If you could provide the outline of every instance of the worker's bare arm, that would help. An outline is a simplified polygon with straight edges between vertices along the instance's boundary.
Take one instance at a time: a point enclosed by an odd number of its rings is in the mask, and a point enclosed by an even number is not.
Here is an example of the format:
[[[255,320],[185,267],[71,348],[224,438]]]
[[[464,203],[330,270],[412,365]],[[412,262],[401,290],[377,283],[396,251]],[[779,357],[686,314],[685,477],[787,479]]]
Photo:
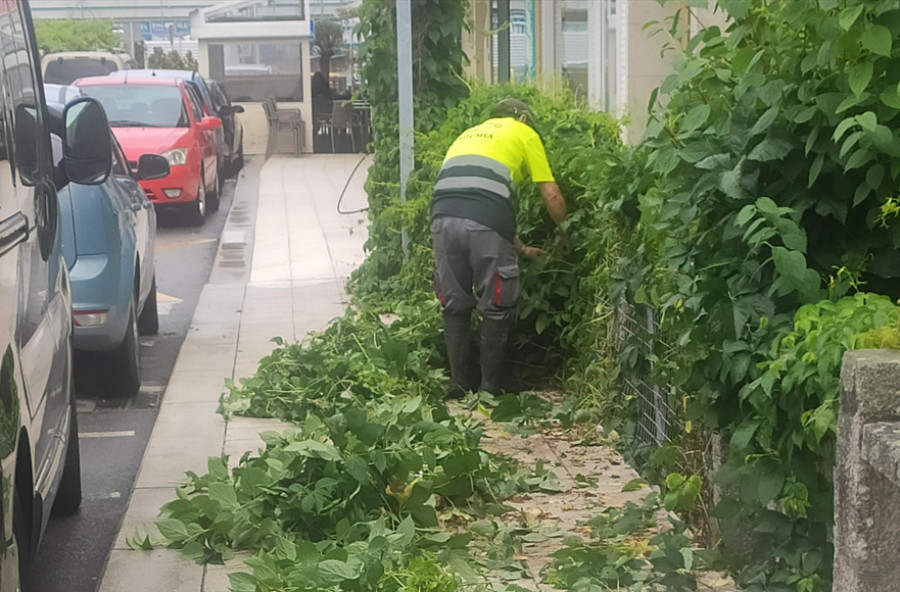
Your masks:
[[[557,183],[553,182],[540,182],[538,185],[550,217],[557,225],[561,225],[566,219],[567,215],[567,210],[565,201]]]

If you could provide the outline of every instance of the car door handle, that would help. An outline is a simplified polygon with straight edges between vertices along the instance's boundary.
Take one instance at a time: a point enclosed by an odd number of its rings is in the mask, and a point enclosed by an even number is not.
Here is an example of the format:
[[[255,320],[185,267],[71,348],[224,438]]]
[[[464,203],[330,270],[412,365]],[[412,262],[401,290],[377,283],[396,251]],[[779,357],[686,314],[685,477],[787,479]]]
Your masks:
[[[0,223],[0,257],[11,250],[18,244],[27,240],[28,234],[28,219],[20,212],[18,212]]]

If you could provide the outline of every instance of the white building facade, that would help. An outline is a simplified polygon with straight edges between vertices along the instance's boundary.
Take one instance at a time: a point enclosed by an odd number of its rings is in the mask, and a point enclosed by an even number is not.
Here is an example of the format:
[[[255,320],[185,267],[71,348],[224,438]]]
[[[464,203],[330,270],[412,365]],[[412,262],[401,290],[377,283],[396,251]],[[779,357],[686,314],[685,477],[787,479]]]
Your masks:
[[[593,108],[606,111],[628,123],[624,127],[626,138],[636,140],[644,130],[649,95],[672,70],[669,56],[663,56],[663,44],[673,41],[666,35],[651,35],[651,30],[664,27],[684,4],[679,2],[661,3],[657,0],[510,0],[510,80],[536,79],[546,86],[565,84]],[[474,25],[471,33],[466,36],[466,50],[471,60],[469,74],[488,81],[497,81],[498,54],[496,13],[498,0],[473,0],[471,14]],[[704,24],[725,25],[722,13],[711,14],[711,9],[694,9],[702,12]],[[679,17],[683,29],[696,32],[696,21],[683,10]],[[715,4],[714,0],[707,0],[710,8]],[[652,21],[660,25],[646,27]]]

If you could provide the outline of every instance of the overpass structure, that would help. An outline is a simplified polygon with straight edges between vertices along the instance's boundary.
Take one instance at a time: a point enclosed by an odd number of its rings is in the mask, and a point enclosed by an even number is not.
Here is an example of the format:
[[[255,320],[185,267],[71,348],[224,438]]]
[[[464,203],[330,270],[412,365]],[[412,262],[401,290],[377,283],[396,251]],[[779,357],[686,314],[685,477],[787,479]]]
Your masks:
[[[35,18],[54,19],[68,19],[109,18],[118,22],[131,21],[149,21],[158,20],[189,21],[192,10],[201,10],[217,4],[229,4],[220,0],[30,0],[31,9]],[[309,16],[331,18],[335,17],[340,9],[358,5],[360,0],[309,0]]]
[[[208,7],[217,4],[216,0],[31,0],[31,10],[36,19],[84,19],[97,18],[112,19],[118,22],[128,21],[177,20],[189,21],[191,11]]]

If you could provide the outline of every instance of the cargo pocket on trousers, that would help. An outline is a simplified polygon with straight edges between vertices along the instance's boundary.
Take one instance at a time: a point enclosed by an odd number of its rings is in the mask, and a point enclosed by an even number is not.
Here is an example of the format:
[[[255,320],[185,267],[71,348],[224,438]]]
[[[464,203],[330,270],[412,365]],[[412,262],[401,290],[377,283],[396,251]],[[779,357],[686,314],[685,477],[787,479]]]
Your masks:
[[[497,267],[494,278],[494,290],[492,302],[493,305],[500,308],[510,308],[516,306],[520,293],[519,270],[516,265]]]

